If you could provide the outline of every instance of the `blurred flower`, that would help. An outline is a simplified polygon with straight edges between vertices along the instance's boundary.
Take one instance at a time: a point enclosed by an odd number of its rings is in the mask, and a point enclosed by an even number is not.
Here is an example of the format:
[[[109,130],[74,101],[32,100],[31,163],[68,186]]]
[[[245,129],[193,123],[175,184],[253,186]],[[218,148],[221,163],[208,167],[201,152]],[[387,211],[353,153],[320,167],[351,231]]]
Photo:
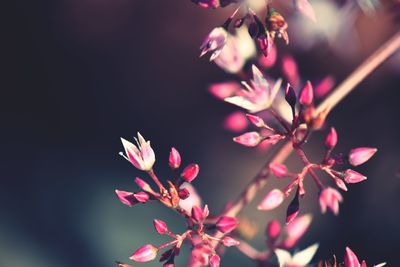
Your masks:
[[[260,71],[254,64],[252,68],[253,72],[253,79],[251,82],[252,88],[247,83],[243,82],[242,83],[247,89],[243,89],[234,96],[226,98],[225,99],[226,102],[233,104],[248,110],[251,114],[269,108],[272,104],[280,88],[282,80],[281,79],[277,80],[272,88],[270,88],[269,84]]]
[[[215,58],[214,62],[220,67],[227,72],[232,73],[236,73],[241,71],[246,61],[256,55],[256,48],[254,42],[248,33],[247,28],[243,26],[237,29],[235,35],[229,34],[227,36],[225,45],[220,52],[218,57]]]
[[[227,116],[224,121],[224,128],[233,132],[240,132],[244,130],[248,127],[249,123],[247,118],[245,114],[243,112],[239,111],[235,111]]]
[[[266,211],[274,209],[280,205],[283,201],[284,199],[284,195],[282,191],[278,189],[274,189],[268,193],[262,200],[258,205],[257,209]]]
[[[361,148],[352,149],[349,154],[349,163],[354,166],[357,166],[362,164],[369,160],[377,151],[377,149],[376,148],[364,147],[359,147]]]
[[[210,61],[212,61],[218,57],[224,48],[227,41],[228,33],[225,28],[221,27],[216,27],[209,33],[205,39],[200,47],[201,52],[200,57],[201,57],[207,53],[210,52],[212,53],[210,59]]]
[[[194,187],[189,183],[183,183],[181,187],[179,188],[184,189],[186,189],[189,193],[189,197],[183,200],[183,199],[180,200],[179,205],[180,208],[186,211],[186,213],[190,214],[191,211],[193,206],[200,206],[202,205],[202,201],[201,198]]]
[[[150,171],[154,165],[155,159],[155,155],[153,150],[150,145],[150,141],[146,141],[138,131],[138,139],[135,138],[137,146],[126,140],[121,138],[122,143],[124,147],[126,156],[121,153],[119,153],[123,156],[137,168],[144,171]]]

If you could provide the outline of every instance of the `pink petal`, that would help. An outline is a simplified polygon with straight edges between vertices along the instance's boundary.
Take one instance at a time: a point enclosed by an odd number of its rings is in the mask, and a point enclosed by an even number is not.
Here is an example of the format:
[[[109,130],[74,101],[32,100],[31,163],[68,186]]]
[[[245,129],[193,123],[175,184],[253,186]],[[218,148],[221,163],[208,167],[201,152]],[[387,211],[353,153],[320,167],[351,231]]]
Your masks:
[[[218,83],[212,84],[209,88],[209,92],[214,96],[219,99],[223,100],[236,94],[236,92],[240,91],[241,89],[241,87],[239,83],[235,82],[230,82]]]
[[[216,224],[216,226],[218,230],[224,233],[228,233],[232,231],[237,227],[237,223],[238,223],[236,218],[227,216],[221,216],[218,220]]]
[[[248,121],[245,114],[244,113],[240,111],[236,111],[227,116],[224,121],[224,128],[233,132],[240,132],[244,130],[248,127]]]
[[[307,106],[312,104],[313,102],[313,97],[314,99],[313,92],[313,88],[310,82],[308,80],[306,84],[303,88],[300,95],[299,102],[302,104]]]
[[[181,174],[181,176],[184,180],[188,182],[192,182],[197,176],[199,172],[199,165],[195,164],[191,164],[186,167],[185,168]]]
[[[315,86],[315,88],[314,92],[316,97],[318,98],[322,98],[323,97],[330,92],[333,87],[335,83],[335,82],[332,76],[327,76],[320,82]]]
[[[269,164],[270,171],[277,177],[284,177],[286,176],[288,171],[286,166],[284,164],[274,163],[273,162]]]
[[[360,265],[359,261],[355,253],[348,247],[346,247],[345,260],[344,258],[345,266],[346,267],[359,267]]]
[[[220,265],[220,257],[216,254],[215,254],[211,256],[209,260],[210,267],[219,267]]]
[[[377,151],[377,149],[376,148],[362,147],[360,148],[352,149],[349,154],[349,161],[351,165],[356,166],[360,165],[364,163],[370,159]]]
[[[273,240],[277,239],[279,236],[281,232],[281,228],[280,224],[277,220],[273,220],[267,225],[266,232],[268,239]]]
[[[117,195],[120,201],[124,204],[130,206],[132,206],[137,203],[137,201],[135,197],[134,198],[134,193],[125,191],[115,190],[115,192]]]
[[[172,147],[169,155],[169,165],[171,169],[178,169],[180,166],[181,162],[181,158],[180,154],[176,148]]]
[[[267,194],[259,204],[257,208],[259,210],[271,210],[277,207],[282,203],[284,199],[284,195],[282,191],[278,189],[274,189]]]

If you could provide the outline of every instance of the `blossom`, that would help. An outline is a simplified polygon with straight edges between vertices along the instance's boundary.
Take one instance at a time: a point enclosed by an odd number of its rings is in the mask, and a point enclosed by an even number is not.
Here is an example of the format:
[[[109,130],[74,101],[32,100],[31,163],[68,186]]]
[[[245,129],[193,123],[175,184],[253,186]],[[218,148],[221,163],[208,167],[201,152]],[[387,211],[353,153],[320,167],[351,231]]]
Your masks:
[[[150,141],[146,141],[138,131],[138,139],[135,138],[137,146],[128,141],[123,138],[121,138],[122,143],[124,147],[126,156],[121,153],[123,152],[119,153],[123,156],[137,168],[144,171],[150,171],[155,163],[155,155],[153,150],[150,145]]]
[[[321,209],[321,213],[325,213],[328,207],[336,216],[339,212],[339,202],[342,202],[343,200],[342,196],[337,190],[330,187],[327,187],[320,193],[319,202]]]
[[[243,67],[246,61],[251,58],[255,56],[256,52],[256,48],[254,42],[249,35],[246,27],[242,27],[237,29],[235,35],[228,34],[225,45],[219,55],[214,61],[218,66],[227,72],[232,73],[236,73],[240,71]]]
[[[318,244],[314,244],[307,248],[294,254],[293,257],[288,251],[281,249],[277,249],[276,248],[275,253],[278,259],[279,265],[281,267],[303,267],[308,265],[314,256],[319,246]]]
[[[210,52],[212,53],[210,59],[210,61],[212,61],[218,57],[225,45],[227,40],[228,34],[228,32],[222,27],[216,27],[209,33],[205,39],[200,47],[201,52],[200,57],[201,57],[207,53]]]
[[[137,262],[147,262],[153,260],[157,255],[158,249],[152,245],[150,244],[148,244],[138,249],[131,255],[130,259]]]
[[[253,75],[253,79],[251,82],[251,88],[247,83],[243,82],[242,83],[247,89],[243,89],[234,96],[228,97],[224,99],[227,102],[238,106],[248,110],[251,113],[255,113],[269,108],[272,104],[281,86],[282,80],[280,79],[277,80],[272,88],[257,67],[253,65],[252,67]]]

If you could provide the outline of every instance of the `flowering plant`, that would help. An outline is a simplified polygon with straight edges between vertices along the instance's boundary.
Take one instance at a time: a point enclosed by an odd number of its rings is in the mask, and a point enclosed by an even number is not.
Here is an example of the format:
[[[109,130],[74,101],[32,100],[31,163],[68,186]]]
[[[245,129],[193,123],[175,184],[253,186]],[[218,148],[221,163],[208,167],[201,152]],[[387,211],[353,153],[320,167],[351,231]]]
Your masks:
[[[217,212],[210,206],[201,204],[200,198],[192,184],[199,175],[200,169],[199,164],[191,163],[182,168],[182,156],[176,148],[171,148],[168,163],[172,173],[171,179],[161,179],[154,171],[156,156],[150,143],[139,133],[135,144],[121,138],[124,151],[121,155],[135,167],[149,176],[148,180],[138,177],[134,180],[141,191],[135,192],[115,190],[117,197],[124,204],[130,206],[156,201],[179,214],[186,226],[180,233],[171,232],[166,222],[158,218],[153,221],[156,232],[167,237],[168,241],[159,245],[147,244],[135,250],[129,258],[135,262],[148,262],[160,255],[160,262],[166,267],[174,266],[175,259],[180,253],[181,248],[186,242],[191,248],[188,266],[220,266],[221,256],[227,248],[234,247],[262,266],[266,264],[284,266],[307,266],[311,261],[318,248],[318,243],[293,254],[288,251],[294,248],[311,224],[312,214],[299,215],[301,200],[309,190],[304,182],[310,178],[319,192],[314,197],[319,204],[322,214],[330,210],[334,215],[339,215],[339,204],[343,202],[342,192],[348,191],[348,185],[365,181],[367,177],[352,168],[365,163],[373,157],[378,149],[370,147],[351,148],[346,154],[334,151],[339,139],[338,131],[333,127],[327,128],[327,117],[334,106],[376,67],[400,47],[400,34],[396,35],[326,98],[320,101],[334,86],[328,75],[319,85],[301,79],[294,58],[285,57],[281,77],[273,77],[264,70],[274,65],[279,53],[277,39],[282,39],[284,44],[289,44],[288,24],[284,16],[269,4],[264,7],[264,20],[247,1],[229,0],[192,0],[203,8],[221,8],[236,4],[234,11],[223,24],[211,30],[200,46],[200,57],[210,53],[210,59],[228,73],[237,74],[241,81],[215,84],[210,87],[210,91],[214,96],[238,107],[246,112],[245,116],[248,124],[240,129],[243,133],[233,138],[234,142],[249,148],[279,146],[272,158],[268,161],[235,201],[226,205],[223,211]],[[269,211],[277,208],[289,197],[291,202],[286,208],[286,219],[284,223],[274,219],[266,224],[266,248],[260,251],[254,248],[239,236],[241,220],[237,215],[267,183],[271,176],[287,182],[285,188],[271,188],[256,208],[261,211]],[[325,140],[321,146],[321,156],[319,160],[311,160],[304,148],[310,141],[313,132],[324,132]],[[296,0],[293,6],[314,22],[317,18],[312,6],[307,0]],[[365,261],[360,262],[354,252],[347,246],[343,262],[345,267],[367,266]],[[294,171],[283,162],[293,150],[303,167]],[[331,266],[329,261],[320,261],[319,266]],[[251,75],[246,74],[247,63],[251,63]],[[259,45],[260,58],[257,57],[255,43]],[[129,267],[127,263],[117,262],[120,267]],[[338,266],[335,257],[332,266]],[[234,118],[230,124],[237,123]]]

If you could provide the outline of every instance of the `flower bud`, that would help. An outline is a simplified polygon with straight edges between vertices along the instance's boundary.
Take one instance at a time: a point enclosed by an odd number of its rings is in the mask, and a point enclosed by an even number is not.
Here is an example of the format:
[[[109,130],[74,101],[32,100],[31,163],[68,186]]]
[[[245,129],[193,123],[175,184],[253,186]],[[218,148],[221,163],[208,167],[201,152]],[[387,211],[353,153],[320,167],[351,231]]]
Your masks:
[[[321,208],[321,212],[324,213],[326,212],[327,208],[331,209],[332,212],[336,215],[338,215],[339,211],[339,202],[343,201],[342,195],[336,190],[330,187],[327,187],[320,193],[319,202]]]
[[[280,223],[276,220],[272,220],[272,221],[268,223],[266,230],[266,234],[268,238],[268,239],[272,241],[277,239],[279,236],[281,232],[281,228]]]
[[[180,198],[180,199],[184,200],[188,198],[190,195],[190,193],[188,189],[184,188],[180,190],[179,190],[178,194]]]
[[[337,133],[335,129],[336,128],[331,127],[330,131],[326,137],[325,142],[326,147],[331,150],[332,149],[336,146],[338,140]]]
[[[296,100],[297,102],[296,95],[296,94],[292,86],[288,83],[285,92],[285,99],[290,106],[291,106],[292,110],[295,110]]]
[[[135,198],[134,193],[125,191],[115,190],[115,192],[117,195],[117,196],[122,203],[129,206],[133,206],[134,204],[138,203],[137,199]]]
[[[349,154],[349,163],[354,166],[357,166],[362,164],[369,160],[377,151],[377,149],[376,148],[362,147],[360,148],[352,149]]]
[[[149,195],[145,192],[137,192],[139,193],[134,193],[134,196],[138,202],[145,203],[149,200]]]
[[[150,244],[148,244],[138,249],[131,255],[130,259],[137,262],[147,262],[152,260],[156,258],[158,250],[157,248]]]
[[[311,81],[307,81],[306,85],[304,87],[301,92],[300,96],[299,101],[302,105],[308,106],[312,104],[313,102],[313,88],[310,82]]]
[[[355,253],[348,247],[346,247],[346,251],[344,260],[345,266],[346,267],[359,267],[360,265],[359,261]]]
[[[298,189],[295,196],[289,205],[287,209],[286,216],[286,224],[290,224],[296,217],[298,214],[300,206],[299,203],[299,191]]]
[[[254,147],[258,145],[261,141],[262,139],[259,133],[254,131],[252,132],[248,132],[239,136],[233,138],[233,142],[234,141],[242,145],[249,147]]]
[[[181,174],[181,176],[184,180],[188,182],[192,182],[197,176],[199,172],[199,165],[195,164],[191,164],[186,167],[185,168]]]
[[[203,220],[204,218],[203,214],[203,210],[199,207],[197,206],[193,206],[192,209],[191,213],[191,217],[196,221],[199,222]]]
[[[168,232],[168,228],[166,223],[165,222],[161,220],[155,219],[153,222],[153,224],[156,230],[159,234],[164,234]]]
[[[261,128],[266,126],[264,121],[261,117],[249,114],[246,114],[247,117],[251,123],[257,127]]]
[[[209,260],[209,263],[210,267],[219,267],[220,265],[220,257],[216,254],[215,254],[211,256]]]
[[[348,191],[348,189],[345,183],[342,179],[338,178],[334,178],[334,180],[337,186],[344,191]]]
[[[180,167],[181,161],[181,157],[179,152],[173,147],[172,146],[169,156],[169,165],[171,169],[178,169]]]
[[[278,189],[274,189],[268,193],[259,204],[257,208],[259,210],[263,210],[268,211],[266,210],[271,210],[277,207],[282,203],[284,199],[284,195],[282,191]]]
[[[221,216],[218,220],[216,224],[217,229],[222,232],[224,233],[228,233],[234,230],[237,226],[237,219],[233,217],[225,216]]]
[[[240,244],[238,240],[231,238],[233,237],[225,236],[222,240],[224,246],[229,247],[236,246]]]
[[[274,163],[273,162],[269,164],[270,171],[277,177],[282,177],[286,176],[288,171],[287,170],[286,166],[284,164]]]
[[[135,178],[135,183],[144,191],[149,192],[153,192],[153,190],[150,186],[150,185],[140,178],[138,177]]]
[[[367,177],[353,170],[349,169],[345,171],[345,175],[344,179],[346,183],[357,183],[363,181],[367,179]]]

